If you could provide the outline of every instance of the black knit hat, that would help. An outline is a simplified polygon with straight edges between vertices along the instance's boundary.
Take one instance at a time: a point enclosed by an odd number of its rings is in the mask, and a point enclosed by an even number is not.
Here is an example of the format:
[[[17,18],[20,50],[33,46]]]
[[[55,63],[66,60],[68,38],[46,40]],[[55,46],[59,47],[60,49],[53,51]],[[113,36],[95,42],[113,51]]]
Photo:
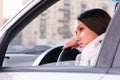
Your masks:
[[[99,35],[105,32],[109,23],[111,19],[110,15],[105,11],[101,9],[93,9],[86,11],[79,16],[77,17],[77,21],[78,20],[84,23],[86,26],[97,34]]]

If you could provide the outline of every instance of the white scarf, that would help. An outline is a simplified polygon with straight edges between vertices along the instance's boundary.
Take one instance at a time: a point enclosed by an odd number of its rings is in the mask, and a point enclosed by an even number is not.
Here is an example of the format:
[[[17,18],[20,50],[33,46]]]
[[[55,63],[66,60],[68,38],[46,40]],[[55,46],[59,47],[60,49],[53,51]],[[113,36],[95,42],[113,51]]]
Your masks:
[[[81,57],[78,65],[78,61],[77,62],[77,67],[79,65],[80,66],[94,66],[95,65],[99,54],[98,54],[101,46],[101,42],[104,38],[105,34],[106,33],[102,34],[95,39],[91,42],[85,47],[80,55]]]

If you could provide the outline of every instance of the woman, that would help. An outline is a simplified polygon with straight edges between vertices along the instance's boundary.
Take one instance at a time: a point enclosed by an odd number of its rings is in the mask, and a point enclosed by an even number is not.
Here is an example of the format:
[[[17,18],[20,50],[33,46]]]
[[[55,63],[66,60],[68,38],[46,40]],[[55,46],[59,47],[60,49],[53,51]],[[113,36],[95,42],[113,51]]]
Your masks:
[[[76,21],[75,22],[75,30],[76,36],[71,40],[64,45],[63,49],[70,47],[73,49],[73,48],[80,47],[82,49],[82,53],[78,55],[77,54],[76,61],[76,65],[87,66],[93,66],[95,65],[98,54],[101,44],[102,41],[104,37],[105,33],[106,30],[109,23],[111,19],[111,18],[107,12],[101,9],[92,9],[87,11],[86,11],[79,16],[78,16]]]

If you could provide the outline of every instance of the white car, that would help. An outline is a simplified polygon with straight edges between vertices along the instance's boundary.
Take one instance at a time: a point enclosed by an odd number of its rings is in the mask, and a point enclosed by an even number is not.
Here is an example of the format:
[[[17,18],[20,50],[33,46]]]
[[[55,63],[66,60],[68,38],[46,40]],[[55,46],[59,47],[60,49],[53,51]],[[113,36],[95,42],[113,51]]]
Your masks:
[[[120,8],[119,3],[115,11],[114,10],[116,2],[115,0],[115,2],[108,0],[30,0],[29,3],[12,18],[5,23],[0,29],[0,80],[79,80],[119,80],[120,78],[120,34],[120,13]],[[105,39],[99,53],[100,54],[97,61],[96,65],[94,67],[88,66],[76,66],[74,65],[75,57],[80,51],[79,49],[75,49],[72,51],[68,49],[69,50],[64,53],[68,55],[66,56],[60,57],[61,49],[64,43],[68,40],[74,36],[73,27],[76,16],[82,12],[92,8],[101,8],[105,10],[111,15],[112,19],[107,30]],[[20,57],[18,61],[18,56],[25,56],[22,51],[19,55],[15,55],[13,54],[11,55],[7,54],[8,48],[9,46],[13,46],[15,45],[19,45],[25,48],[26,49],[30,49],[34,47],[32,46],[46,45],[51,46],[53,47],[47,50],[37,57],[30,62],[33,64],[29,65],[27,62],[23,61],[29,59],[28,56],[26,57]],[[14,64],[13,64],[9,62],[14,61]],[[32,54],[33,57],[36,54]],[[19,61],[20,59],[21,58],[21,61]],[[119,2],[119,0],[116,1]]]

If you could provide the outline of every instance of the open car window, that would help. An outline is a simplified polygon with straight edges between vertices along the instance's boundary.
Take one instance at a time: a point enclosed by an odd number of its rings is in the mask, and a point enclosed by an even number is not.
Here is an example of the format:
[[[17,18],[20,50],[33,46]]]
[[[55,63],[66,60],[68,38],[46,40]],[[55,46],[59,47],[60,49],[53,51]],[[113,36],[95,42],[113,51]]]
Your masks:
[[[32,65],[37,58],[46,51],[57,46],[63,46],[65,42],[66,42],[72,38],[74,35],[75,37],[74,26],[74,22],[78,14],[80,14],[85,11],[94,8],[99,8],[103,9],[108,12],[111,16],[111,18],[114,14],[114,11],[115,3],[111,1],[103,0],[60,0],[55,4],[43,12],[43,13],[39,15],[22,30],[12,41],[9,45],[7,50],[6,53],[8,53],[4,56],[6,56],[4,60],[3,66],[7,67],[10,66],[32,66]],[[70,64],[74,64],[74,61],[70,61]],[[56,66],[53,62],[53,65]],[[44,65],[47,66],[51,66],[49,65]],[[69,64],[67,63],[65,62],[65,64]],[[63,64],[62,62],[61,66]],[[73,65],[68,65],[71,66]]]

